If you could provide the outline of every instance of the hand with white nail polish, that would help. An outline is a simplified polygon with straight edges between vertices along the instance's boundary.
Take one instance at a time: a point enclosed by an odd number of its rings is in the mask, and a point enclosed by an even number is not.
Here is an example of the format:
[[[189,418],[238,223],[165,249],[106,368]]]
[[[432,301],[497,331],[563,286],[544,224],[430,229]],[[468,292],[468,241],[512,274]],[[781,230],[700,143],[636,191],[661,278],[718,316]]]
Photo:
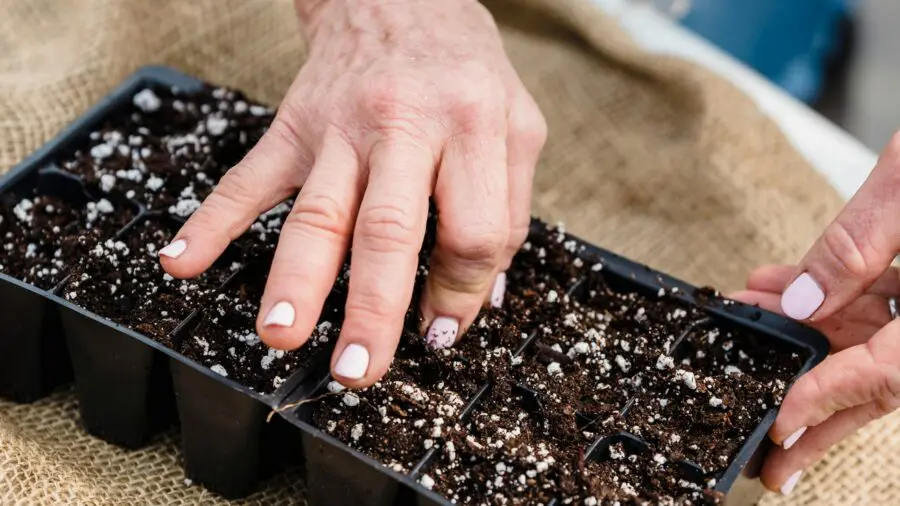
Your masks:
[[[263,298],[257,328],[261,339],[274,348],[294,349],[306,343],[348,250],[352,245],[352,266],[344,322],[332,362],[332,374],[348,387],[370,386],[385,373],[395,352],[411,297],[431,197],[439,213],[436,240],[421,301],[422,335],[434,349],[454,345],[485,304],[502,305],[506,283],[505,270],[529,231],[532,175],[547,133],[544,119],[508,60],[497,29],[488,11],[477,0],[294,0],[308,42],[309,56],[285,97],[269,130],[245,158],[228,172],[160,256],[165,270],[175,277],[194,277],[206,269],[259,215],[290,196],[297,199],[282,229]]]
[[[753,272],[748,280],[747,290],[733,295],[735,299],[783,314],[811,325],[829,338],[833,354],[794,384],[786,396],[769,436],[781,446],[770,453],[763,467],[762,480],[772,490],[788,493],[797,485],[802,471],[823,457],[828,449],[870,422],[900,408],[900,321],[891,319],[888,299],[900,296],[900,270],[890,266],[900,250],[900,183],[900,137],[899,133],[892,139],[865,183],[797,266],[764,266]]]

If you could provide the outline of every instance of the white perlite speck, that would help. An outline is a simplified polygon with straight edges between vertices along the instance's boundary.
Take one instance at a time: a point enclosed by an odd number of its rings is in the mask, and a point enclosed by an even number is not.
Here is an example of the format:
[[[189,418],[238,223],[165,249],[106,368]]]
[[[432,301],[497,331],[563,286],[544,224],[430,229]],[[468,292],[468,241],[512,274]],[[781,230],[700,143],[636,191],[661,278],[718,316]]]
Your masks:
[[[217,364],[210,367],[211,370],[216,373],[224,377],[228,376],[226,369],[221,365]]]
[[[630,362],[620,355],[616,355],[615,362],[620,368],[624,372],[628,372],[631,366]]]
[[[723,403],[722,399],[718,398],[719,397],[712,396],[709,401],[709,405],[714,408],[722,407]]]
[[[743,374],[741,370],[737,367],[732,365],[729,365],[725,367],[724,372],[726,375],[730,376],[734,375],[739,376]]]
[[[350,436],[354,441],[358,441],[363,434],[364,428],[361,423],[353,426],[351,430]]]
[[[553,303],[557,301],[558,299],[558,293],[554,290],[550,290],[547,295],[547,298],[546,296],[548,302]]]
[[[560,364],[557,362],[551,362],[547,367],[547,372],[552,376],[561,376],[563,373]]]
[[[330,381],[327,385],[327,390],[332,393],[339,393],[343,391],[346,387],[338,382],[336,381]]]
[[[427,489],[431,490],[433,487],[435,483],[434,481],[429,475],[425,474],[419,479],[419,483],[424,487]]]
[[[597,506],[598,502],[596,498],[592,496],[588,497],[584,500],[584,505],[587,506]]]
[[[116,176],[112,174],[105,174],[100,177],[100,187],[103,192],[109,193],[115,186],[116,180]]]
[[[151,191],[156,191],[160,189],[164,184],[164,180],[156,176],[152,176],[146,181],[145,187]]]
[[[674,368],[674,360],[672,357],[664,355],[660,355],[656,363],[656,369],[663,370],[667,368]]]
[[[228,119],[216,116],[211,116],[206,119],[206,128],[208,133],[213,136],[219,136],[223,134],[226,129],[228,125]]]
[[[360,401],[359,397],[353,393],[349,392],[344,394],[342,401],[346,406],[350,407],[354,407],[359,405]]]
[[[150,89],[144,89],[133,96],[133,103],[136,107],[145,112],[155,112],[161,107],[161,101],[157,95]]]
[[[692,372],[681,369],[676,371],[675,378],[676,380],[683,381],[686,386],[692,390],[696,390],[697,386],[696,377]]]

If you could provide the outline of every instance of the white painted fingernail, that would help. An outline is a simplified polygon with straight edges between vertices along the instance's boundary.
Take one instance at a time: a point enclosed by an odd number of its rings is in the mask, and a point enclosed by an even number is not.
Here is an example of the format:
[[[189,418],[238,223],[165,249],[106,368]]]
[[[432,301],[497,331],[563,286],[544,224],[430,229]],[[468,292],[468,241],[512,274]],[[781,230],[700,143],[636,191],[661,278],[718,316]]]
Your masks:
[[[459,321],[450,317],[437,317],[432,323],[426,336],[426,342],[429,347],[435,349],[441,349],[450,347],[455,343],[459,328]]]
[[[794,489],[798,483],[802,475],[803,471],[801,470],[791,475],[780,488],[780,492],[784,495],[790,494]]]
[[[783,441],[782,447],[786,450],[792,447],[797,442],[807,429],[807,427],[803,427],[796,431],[788,437]]]
[[[184,239],[180,239],[171,243],[159,250],[159,255],[168,257],[173,259],[177,258],[183,254],[187,247],[187,243]]]
[[[263,326],[269,326],[290,327],[293,325],[295,317],[295,311],[292,305],[288,302],[283,301],[274,305],[270,310],[264,319]]]
[[[369,363],[369,352],[364,346],[357,344],[349,344],[343,351],[334,367],[334,373],[338,376],[345,378],[354,380],[363,378],[366,374]]]
[[[493,308],[501,308],[503,304],[506,287],[507,277],[505,272],[500,272],[497,276],[491,292],[490,303]]]
[[[825,294],[813,277],[808,273],[803,273],[792,283],[788,287],[784,292],[781,299],[781,303],[782,309],[785,315],[796,320],[805,320],[811,316],[821,306],[825,299]]]

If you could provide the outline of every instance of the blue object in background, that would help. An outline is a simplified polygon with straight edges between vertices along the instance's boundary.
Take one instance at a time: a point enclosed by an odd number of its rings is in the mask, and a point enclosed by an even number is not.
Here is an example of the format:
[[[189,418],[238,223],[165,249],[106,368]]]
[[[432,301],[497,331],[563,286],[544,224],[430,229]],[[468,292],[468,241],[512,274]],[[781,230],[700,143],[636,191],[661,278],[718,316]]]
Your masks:
[[[813,102],[818,96],[822,87],[825,68],[832,54],[840,48],[842,22],[849,14],[853,0],[692,0],[690,12],[681,20],[683,25],[701,35],[771,80],[797,98],[805,102]]]

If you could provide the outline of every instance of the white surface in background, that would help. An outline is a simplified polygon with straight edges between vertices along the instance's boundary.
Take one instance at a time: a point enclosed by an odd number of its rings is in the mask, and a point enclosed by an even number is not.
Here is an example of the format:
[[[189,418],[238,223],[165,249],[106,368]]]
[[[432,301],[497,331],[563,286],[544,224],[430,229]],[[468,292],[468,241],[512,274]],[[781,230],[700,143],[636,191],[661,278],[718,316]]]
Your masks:
[[[614,16],[639,45],[651,52],[675,55],[696,63],[727,79],[750,96],[766,114],[776,121],[793,144],[821,174],[825,176],[844,198],[852,196],[865,179],[877,160],[877,155],[852,136],[804,104],[798,101],[756,72],[709,42],[648,6],[636,4],[636,0],[592,0],[604,10]]]

